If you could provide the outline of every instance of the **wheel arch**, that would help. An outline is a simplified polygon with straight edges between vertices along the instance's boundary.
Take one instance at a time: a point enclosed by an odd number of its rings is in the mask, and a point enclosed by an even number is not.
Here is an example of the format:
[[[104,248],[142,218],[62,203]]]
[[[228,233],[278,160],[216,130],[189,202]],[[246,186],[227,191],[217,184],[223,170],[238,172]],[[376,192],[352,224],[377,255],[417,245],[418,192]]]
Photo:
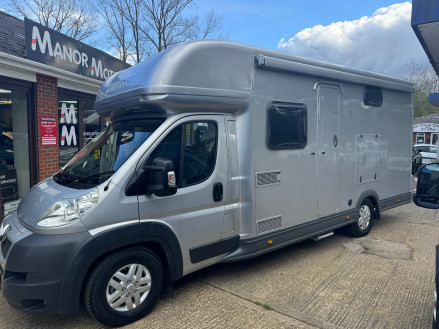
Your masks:
[[[67,314],[77,312],[83,296],[83,290],[85,286],[87,278],[95,266],[106,257],[110,254],[119,250],[131,247],[144,247],[154,252],[161,260],[165,275],[164,282],[164,292],[168,294],[172,294],[172,282],[181,277],[183,272],[183,264],[181,248],[177,238],[170,228],[160,223],[155,223],[148,226],[153,230],[151,235],[141,236],[138,223],[102,232],[95,236],[88,245],[84,245],[72,261],[69,269],[64,276],[60,292],[61,300],[69,301],[60,305],[60,314]]]
[[[374,219],[378,220],[380,219],[380,215],[379,198],[377,193],[373,190],[367,190],[362,193],[358,199],[356,206],[357,214],[364,200],[369,199],[371,202],[374,208]]]

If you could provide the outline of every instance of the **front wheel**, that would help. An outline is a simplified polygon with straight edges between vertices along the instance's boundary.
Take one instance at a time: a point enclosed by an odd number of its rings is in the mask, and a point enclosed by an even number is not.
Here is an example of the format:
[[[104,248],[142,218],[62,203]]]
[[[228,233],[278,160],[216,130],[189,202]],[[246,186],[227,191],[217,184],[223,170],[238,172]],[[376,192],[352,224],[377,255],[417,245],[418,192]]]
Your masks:
[[[358,221],[346,227],[346,231],[352,236],[357,237],[362,237],[367,235],[370,231],[372,227],[375,216],[375,211],[372,203],[369,199],[365,199],[362,203],[358,211]]]
[[[84,296],[85,305],[92,316],[106,326],[115,327],[123,326],[138,320],[148,314],[153,308],[161,294],[163,289],[163,269],[160,260],[155,253],[145,248],[133,247],[115,252],[104,259],[94,268],[89,276],[85,287]]]

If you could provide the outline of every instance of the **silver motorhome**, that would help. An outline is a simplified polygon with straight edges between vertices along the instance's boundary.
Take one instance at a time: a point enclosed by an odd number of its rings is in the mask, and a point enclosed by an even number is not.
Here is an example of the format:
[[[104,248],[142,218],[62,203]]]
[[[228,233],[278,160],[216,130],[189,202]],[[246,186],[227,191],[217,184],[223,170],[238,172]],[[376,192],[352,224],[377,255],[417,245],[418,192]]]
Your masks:
[[[96,320],[110,326],[120,326],[139,319],[148,313],[162,293],[172,291],[172,282],[191,272],[219,262],[230,262],[254,257],[308,238],[321,237],[342,227],[355,236],[367,235],[381,211],[410,202],[412,100],[414,89],[411,83],[354,69],[308,60],[254,47],[219,41],[198,41],[178,45],[126,70],[113,75],[100,89],[95,105],[98,114],[111,120],[111,124],[87,145],[57,174],[33,187],[21,201],[17,210],[4,219],[0,232],[1,245],[0,262],[2,292],[9,303],[16,308],[37,312],[66,314],[77,311],[82,300]]]

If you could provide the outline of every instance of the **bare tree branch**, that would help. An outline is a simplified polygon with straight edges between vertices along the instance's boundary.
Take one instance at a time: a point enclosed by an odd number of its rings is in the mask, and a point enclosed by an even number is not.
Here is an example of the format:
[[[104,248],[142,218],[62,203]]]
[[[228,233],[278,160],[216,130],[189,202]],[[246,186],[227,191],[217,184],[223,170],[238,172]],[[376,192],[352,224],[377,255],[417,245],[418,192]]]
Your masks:
[[[132,50],[131,49],[133,43],[133,39],[130,32],[130,25],[124,14],[125,8],[125,0],[90,0],[89,4],[93,11],[99,14],[99,15],[103,20],[108,42],[107,43],[107,50],[108,48],[117,53],[119,59],[126,62],[127,61]]]
[[[407,64],[408,70],[408,75],[407,80],[413,82],[415,86],[414,101],[414,117],[418,117],[423,116],[430,114],[439,112],[437,108],[428,103],[428,95],[433,92],[437,92],[439,88],[439,79],[435,72],[429,63],[417,63],[412,60]]]
[[[89,38],[96,30],[97,26],[95,18],[90,12],[85,4],[85,0],[22,0],[18,1],[14,0],[7,0],[6,4],[12,11],[19,15],[36,21],[43,25],[65,34],[80,41]]]

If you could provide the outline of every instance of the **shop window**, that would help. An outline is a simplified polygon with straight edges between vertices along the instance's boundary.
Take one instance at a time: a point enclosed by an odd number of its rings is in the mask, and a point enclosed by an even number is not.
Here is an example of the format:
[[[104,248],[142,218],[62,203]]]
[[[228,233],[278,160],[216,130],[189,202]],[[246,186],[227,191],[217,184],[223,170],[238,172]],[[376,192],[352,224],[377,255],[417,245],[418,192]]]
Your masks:
[[[417,133],[416,138],[416,143],[419,144],[424,144],[425,142],[425,133]]]
[[[20,199],[29,190],[30,186],[29,153],[28,110],[28,94],[26,91],[10,89],[3,89],[0,85],[0,169],[1,203],[5,215],[16,208]]]
[[[305,147],[307,143],[307,110],[304,104],[296,104],[275,102],[270,105],[268,110],[267,131],[268,136],[267,140],[268,148],[273,150],[286,149],[301,149]]]
[[[63,167],[79,150],[79,126],[78,105],[78,101],[67,98],[60,96],[58,104],[58,110],[59,116],[58,120],[59,124],[59,137],[60,159],[60,167]]]
[[[439,134],[437,133],[432,133],[432,140],[431,144],[436,145],[437,145],[438,141],[438,136]]]
[[[60,168],[69,162],[79,150],[97,136],[102,129],[102,120],[94,109],[94,97],[85,94],[75,93],[63,90],[59,92],[58,109],[59,115],[58,119],[59,127]]]
[[[82,104],[82,114],[84,125],[84,134],[83,132],[84,140],[84,145],[88,144],[92,139],[98,135],[101,130],[101,119],[94,109],[94,103],[90,101],[83,101]]]

